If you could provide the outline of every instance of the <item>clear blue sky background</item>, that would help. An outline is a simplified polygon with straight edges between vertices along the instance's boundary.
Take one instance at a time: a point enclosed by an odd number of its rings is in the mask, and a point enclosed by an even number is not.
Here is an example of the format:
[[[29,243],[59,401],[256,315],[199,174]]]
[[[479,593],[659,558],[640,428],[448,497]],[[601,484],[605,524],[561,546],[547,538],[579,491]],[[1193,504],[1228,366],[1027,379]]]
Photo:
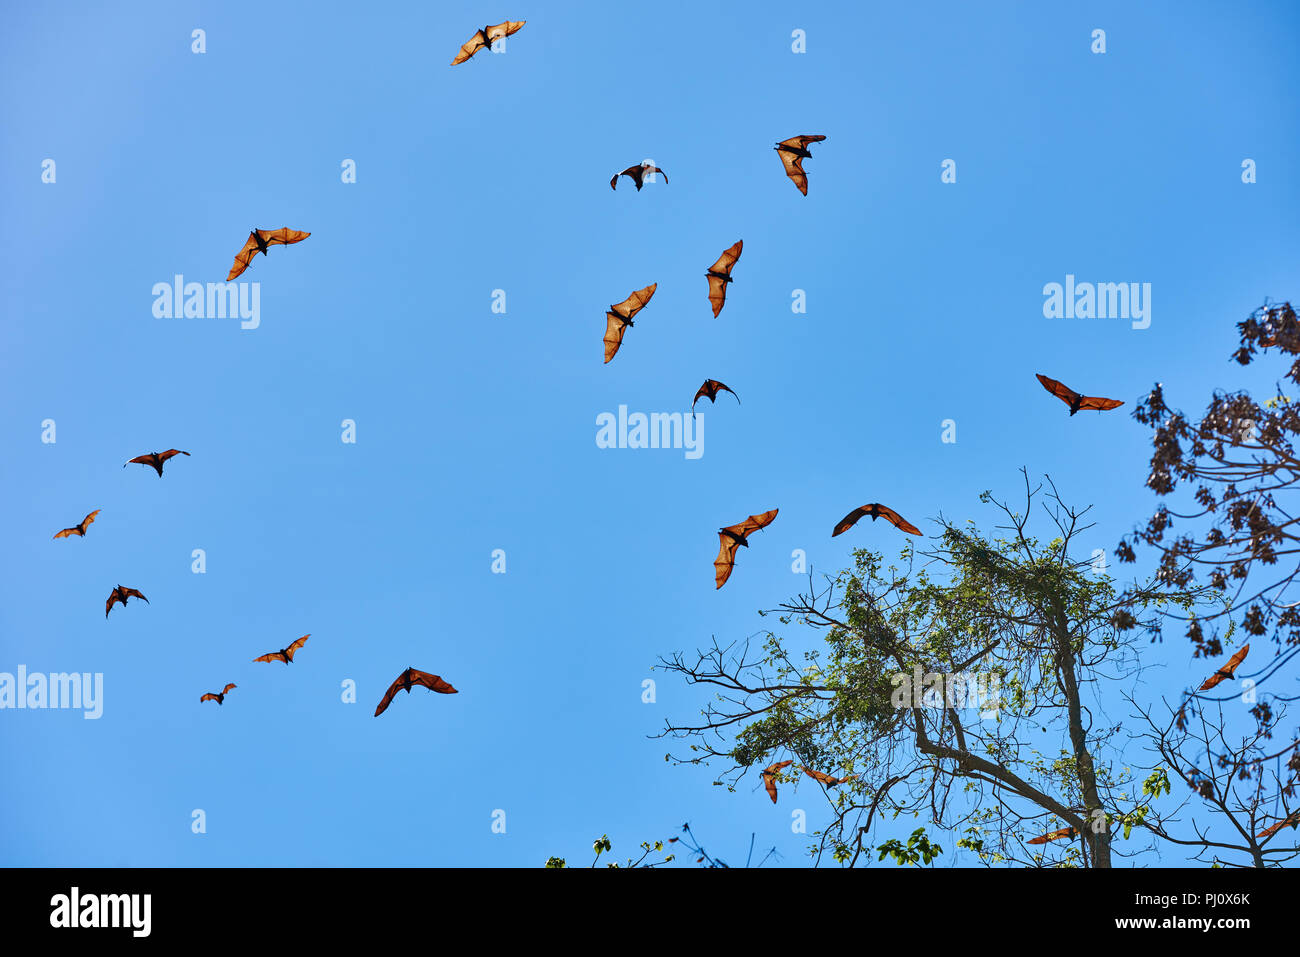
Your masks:
[[[603,831],[623,854],[689,820],[714,854],[741,863],[751,832],[798,865],[808,838],[790,833],[790,810],[805,807],[814,828],[828,819],[820,789],[792,787],[773,808],[751,776],[735,794],[711,785],[712,771],[666,765],[662,721],[695,716],[701,695],[660,674],[657,704],[641,703],[641,684],[658,655],[753,634],[765,609],[794,593],[793,549],[831,573],[861,544],[895,551],[902,538],[878,522],[831,540],[833,522],[862,502],[884,500],[931,532],[933,516],[991,521],[978,492],[1015,493],[1020,465],[1054,477],[1069,500],[1096,504],[1095,547],[1109,548],[1149,511],[1147,434],[1126,415],[1155,380],[1191,412],[1215,389],[1260,384],[1228,361],[1236,322],[1265,299],[1297,297],[1297,9],[1293,4],[762,3],[575,4],[6,4],[0,34],[0,296],[0,434],[5,452],[0,670],[104,672],[107,710],[98,722],[74,712],[0,711],[0,862],[71,865],[539,865],[552,853],[580,863]],[[310,240],[259,258],[243,279],[262,283],[261,324],[153,318],[154,282],[221,280],[252,225],[310,229]],[[598,412],[684,410],[706,376],[737,390],[705,410],[705,455],[596,448]],[[1065,278],[1153,283],[1153,324],[1043,318],[1042,286]],[[716,527],[775,506],[782,511],[715,592]],[[656,280],[660,289],[610,365],[600,362],[605,306]],[[1152,690],[1175,695],[1205,671],[1181,640],[1147,648]],[[1035,371],[1129,403],[1121,412],[1073,417],[1034,381]],[[373,719],[383,689],[407,664],[444,675],[462,691],[454,698],[416,692]],[[508,18],[529,21],[503,54],[447,65],[478,26]],[[710,315],[703,270],[737,238],[746,243],[722,317]],[[782,173],[774,141],[819,131],[805,199]],[[652,156],[672,183],[610,192],[611,173]],[[172,446],[190,451],[159,478],[127,457]],[[308,631],[313,637],[292,667],[250,663]],[[150,596],[103,619],[103,600],[119,581]],[[87,539],[51,542],[52,532],[101,507]],[[221,708],[197,700],[230,680],[240,685]],[[1108,53],[1089,52],[1092,29],[1107,30]],[[940,443],[942,419],[957,420],[958,443]],[[491,574],[492,549],[506,549],[508,574]],[[192,549],[207,550],[207,574],[190,573]],[[957,160],[958,183],[940,184],[943,159]],[[207,54],[190,53],[192,29],[206,29]],[[1245,157],[1258,162],[1258,184],[1239,181]],[[207,812],[207,835],[191,834],[192,809]],[[339,182],[344,158],[357,161],[358,183]],[[40,443],[44,418],[57,420],[57,444]],[[40,182],[42,159],[57,161],[57,184]],[[340,442],[342,419],[357,421],[357,444]],[[807,315],[791,313],[793,289],[807,290]],[[793,29],[807,31],[807,54],[790,52]],[[491,833],[492,810],[506,810],[507,834]],[[496,288],[507,291],[507,315],[490,312]],[[360,702],[339,701],[350,677]]]

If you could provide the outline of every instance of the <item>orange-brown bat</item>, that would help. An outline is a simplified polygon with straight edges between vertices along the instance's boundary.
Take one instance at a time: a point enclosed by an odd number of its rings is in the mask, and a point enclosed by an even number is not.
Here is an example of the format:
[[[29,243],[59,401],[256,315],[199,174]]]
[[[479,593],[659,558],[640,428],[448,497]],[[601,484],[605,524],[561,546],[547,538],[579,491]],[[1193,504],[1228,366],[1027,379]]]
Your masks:
[[[854,510],[837,523],[832,532],[832,537],[836,537],[855,525],[863,516],[870,516],[874,522],[877,518],[884,518],[902,531],[910,534],[921,535],[920,530],[904,519],[892,509],[879,503],[870,503]]]
[[[223,704],[225,695],[237,687],[234,683],[228,683],[220,693],[205,693],[200,700],[201,703],[211,700],[215,700],[219,705]]]
[[[389,687],[374,712],[374,716],[378,717],[386,710],[397,692],[404,690],[409,694],[412,687],[418,685],[442,694],[454,694],[458,693],[457,689],[444,680],[440,676],[408,667]]]
[[[477,31],[471,39],[463,44],[450,65],[457,65],[467,61],[483,48],[489,47],[498,40],[516,33],[525,25],[526,21],[507,21],[496,25],[487,26]]]
[[[778,796],[775,775],[779,771],[793,763],[791,759],[774,763],[761,772],[761,776],[765,789],[773,804],[777,803]]]
[[[279,651],[265,654],[254,659],[254,662],[266,662],[283,661],[286,665],[292,662],[296,653],[305,643],[310,636],[310,634],[303,636],[288,646]]]
[[[719,529],[720,548],[717,559],[714,561],[716,589],[720,589],[729,578],[734,567],[735,557],[738,547],[748,547],[748,536],[754,532],[768,526],[778,514],[778,508],[756,515],[752,515],[743,522]]]
[[[604,363],[610,362],[620,348],[626,329],[634,326],[632,319],[651,299],[657,287],[657,282],[634,292],[622,302],[610,306],[606,314],[607,327],[604,339]]]
[[[658,173],[663,176],[664,184],[668,183],[667,177],[663,170],[649,163],[642,163],[628,168],[614,175],[610,181],[611,189],[616,189],[619,176],[626,176],[633,180],[637,191],[641,190],[644,183],[644,177],[648,174]]]
[[[1300,811],[1298,811],[1278,821],[1256,835],[1256,840],[1264,840],[1272,836],[1283,828],[1289,825],[1293,827],[1300,825]]]
[[[743,239],[726,249],[706,273],[709,289],[708,296],[715,318],[719,315],[725,303],[727,283],[732,282],[731,273],[742,252]]]
[[[273,230],[253,229],[243,247],[236,256],[227,278],[227,283],[242,274],[252,263],[253,258],[259,253],[266,255],[269,247],[273,245],[286,245],[298,243],[311,235],[311,233],[285,227]]]
[[[851,774],[841,778],[810,769],[800,765],[800,769],[808,776],[818,781],[827,787],[834,787],[838,785],[854,779],[857,775]]]
[[[723,383],[717,380],[706,379],[695,395],[692,405],[692,411],[694,411],[695,405],[701,397],[708,398],[711,403],[716,403],[716,397],[721,391],[725,391],[735,396],[739,405],[740,400],[735,392]]]
[[[825,140],[825,135],[800,135],[777,143],[774,148],[779,154],[787,176],[791,179],[802,194],[807,196],[807,177],[802,165],[804,159],[813,156],[807,148],[808,144]]]
[[[1071,416],[1082,410],[1095,410],[1102,411],[1114,409],[1124,404],[1123,400],[1081,395],[1075,392],[1060,382],[1040,374],[1036,374],[1039,381],[1047,391],[1059,398],[1069,406]]]
[[[1028,844],[1035,845],[1044,844],[1058,840],[1067,839],[1073,839],[1076,835],[1076,830],[1072,827],[1066,827],[1060,829],[1027,841]]]
[[[106,610],[105,614],[107,618],[115,602],[119,602],[125,607],[130,597],[138,598],[148,603],[148,599],[137,589],[124,587],[119,584],[112,591],[106,602]]]
[[[1247,656],[1250,647],[1249,642],[1230,657],[1224,665],[1207,679],[1198,690],[1203,691],[1212,689],[1225,680],[1235,678],[1235,672]]]
[[[173,449],[160,453],[156,452],[138,456],[129,460],[124,466],[131,464],[143,464],[154,468],[161,479],[163,472],[163,466],[166,461],[179,454],[189,456],[189,452]]]
[[[57,539],[76,535],[84,537],[88,526],[94,522],[101,509],[97,509],[86,515],[80,523],[73,527],[69,528],[65,528],[55,534],[52,538]]]

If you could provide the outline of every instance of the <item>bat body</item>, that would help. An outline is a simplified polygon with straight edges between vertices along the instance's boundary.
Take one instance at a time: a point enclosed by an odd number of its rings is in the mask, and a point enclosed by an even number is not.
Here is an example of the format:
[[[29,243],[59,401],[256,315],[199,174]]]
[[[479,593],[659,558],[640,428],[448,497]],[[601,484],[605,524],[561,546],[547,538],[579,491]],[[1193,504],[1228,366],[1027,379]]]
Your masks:
[[[163,464],[176,455],[190,456],[189,452],[173,449],[160,453],[156,452],[138,456],[129,460],[124,466],[131,464],[142,464],[154,468],[161,479],[163,472]]]
[[[734,566],[736,552],[739,547],[748,547],[748,536],[754,532],[766,527],[774,520],[778,513],[778,508],[756,515],[752,515],[743,522],[719,529],[720,548],[718,556],[714,563],[715,569],[715,589],[720,589],[730,577]]]
[[[742,252],[743,239],[726,249],[706,273],[709,289],[708,296],[715,318],[719,315],[725,303],[727,283],[732,282],[731,273]]]
[[[1207,679],[1198,690],[1203,691],[1209,690],[1215,687],[1223,681],[1235,678],[1235,672],[1247,656],[1250,646],[1248,643],[1230,657],[1223,666]]]
[[[1039,381],[1048,392],[1059,398],[1069,406],[1071,416],[1082,410],[1093,410],[1102,411],[1114,409],[1124,404],[1122,400],[1091,396],[1086,396],[1075,392],[1060,382],[1040,374],[1035,374]]]
[[[844,777],[837,777],[810,769],[800,765],[800,769],[808,776],[818,781],[827,787],[834,787],[838,785],[854,779],[856,775],[851,774]]]
[[[266,662],[283,661],[286,665],[292,662],[297,651],[303,646],[310,636],[310,634],[303,636],[285,648],[279,651],[265,654],[254,659],[254,662]]]
[[[790,759],[772,764],[761,772],[761,776],[765,789],[771,800],[775,804],[778,798],[775,776],[776,773],[793,763]]]
[[[657,287],[657,282],[634,292],[622,302],[611,305],[606,313],[607,326],[604,338],[604,363],[609,363],[620,348],[626,330],[634,325],[632,318],[650,301]]]
[[[79,536],[84,537],[88,526],[94,522],[101,509],[97,509],[86,515],[79,524],[70,528],[65,528],[55,534],[52,538],[57,539],[66,537]]]
[[[1280,830],[1288,825],[1294,827],[1300,824],[1300,811],[1298,811],[1278,821],[1256,835],[1256,840],[1264,840],[1271,837]]]
[[[209,700],[215,700],[220,705],[222,705],[226,694],[237,687],[234,683],[229,683],[223,688],[222,692],[216,693],[205,693],[200,700],[200,704]]]
[[[387,709],[393,698],[398,692],[404,690],[409,694],[413,686],[419,685],[442,694],[457,694],[457,690],[439,676],[408,667],[389,687],[373,714],[377,717]]]
[[[106,609],[105,616],[107,618],[111,609],[116,602],[120,602],[125,608],[129,598],[134,597],[144,601],[148,604],[148,599],[137,589],[124,587],[119,584],[112,591],[106,602]]]
[[[248,238],[235,259],[227,278],[227,283],[242,274],[252,263],[253,258],[259,253],[266,255],[270,246],[295,244],[310,236],[310,232],[301,231],[285,227],[273,230],[252,229]]]
[[[1026,843],[1033,845],[1039,845],[1063,839],[1073,839],[1076,835],[1076,830],[1072,827],[1065,827],[1030,840]]]
[[[467,61],[483,48],[489,47],[498,40],[516,33],[525,25],[526,21],[507,21],[500,24],[486,26],[477,31],[471,39],[462,45],[450,65],[457,65]]]
[[[814,134],[797,136],[778,142],[774,148],[780,156],[786,175],[791,179],[802,194],[807,196],[807,177],[802,165],[803,160],[812,156],[807,148],[810,143],[826,140],[825,135]]]
[[[644,177],[648,174],[657,173],[663,176],[664,184],[668,183],[667,177],[663,170],[648,163],[642,163],[628,168],[614,175],[610,181],[611,189],[616,189],[618,179],[622,176],[626,176],[633,180],[637,191],[641,190],[644,183]]]
[[[701,397],[709,399],[711,403],[716,403],[716,397],[721,391],[725,391],[735,396],[739,405],[740,400],[735,392],[723,383],[717,380],[706,379],[695,395],[692,405],[692,411],[694,411],[695,405]]]
[[[849,529],[865,516],[870,516],[874,522],[877,518],[884,518],[900,530],[910,534],[921,535],[920,530],[904,519],[896,512],[890,508],[879,503],[870,503],[852,511],[841,520],[833,529],[832,537],[836,537]]]

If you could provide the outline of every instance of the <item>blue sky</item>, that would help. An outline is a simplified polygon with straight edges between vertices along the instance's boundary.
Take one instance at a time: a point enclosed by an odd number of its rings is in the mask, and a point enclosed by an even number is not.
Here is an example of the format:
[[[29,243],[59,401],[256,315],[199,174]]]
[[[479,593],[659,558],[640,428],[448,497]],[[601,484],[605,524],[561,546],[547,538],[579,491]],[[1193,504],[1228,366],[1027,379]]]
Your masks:
[[[935,516],[992,522],[978,492],[1015,493],[1021,466],[1053,476],[1069,501],[1096,504],[1096,546],[1108,549],[1149,511],[1146,434],[1126,413],[1156,380],[1172,403],[1199,410],[1211,391],[1269,382],[1229,363],[1234,324],[1265,299],[1297,296],[1297,10],[1276,4],[783,4],[606,5],[133,3],[10,7],[0,37],[0,295],[0,434],[5,446],[0,670],[104,672],[105,716],[92,722],[71,711],[0,711],[0,862],[41,865],[539,865],[552,853],[584,862],[593,838],[608,832],[616,855],[689,821],[715,855],[742,860],[751,832],[797,866],[808,838],[789,833],[792,806],[826,820],[820,792],[810,788],[773,808],[752,778],[731,794],[706,769],[669,766],[654,732],[699,711],[698,692],[648,670],[659,655],[747,635],[804,581],[790,572],[792,550],[804,549],[816,572],[844,568],[855,545],[895,550],[903,542],[880,522],[831,540],[832,524],[863,501],[886,501],[930,533]],[[240,278],[261,283],[261,324],[153,317],[154,283],[222,280],[251,226],[310,229],[305,243],[274,249]],[[704,453],[596,448],[599,412],[684,410],[706,376],[737,390],[704,409]],[[1044,319],[1042,287],[1065,279],[1151,282],[1153,323]],[[779,506],[720,592],[712,581],[717,526]],[[653,281],[659,289],[610,365],[600,362],[605,307]],[[1035,371],[1129,403],[1121,412],[1071,418],[1034,381]],[[459,696],[404,695],[377,721],[373,704],[407,664],[445,676]],[[1161,689],[1175,695],[1204,669],[1180,640],[1147,650]],[[476,28],[508,18],[529,21],[503,53],[447,66]],[[703,272],[727,245],[746,242],[722,316],[711,317]],[[774,141],[817,132],[806,198],[783,176]],[[609,191],[613,172],[650,157],[672,182]],[[191,451],[157,476],[125,459],[169,446]],[[314,636],[290,668],[250,662],[307,632]],[[102,618],[102,601],[119,581],[150,597]],[[103,510],[86,539],[49,540],[95,507]],[[220,709],[197,698],[231,680],[239,685]],[[645,678],[659,677],[656,704],[640,701]],[[1257,162],[1258,183],[1241,183],[1242,159]],[[1107,53],[1089,52],[1094,28],[1106,30]],[[207,834],[190,833],[193,809],[206,811]],[[791,313],[792,290],[806,290],[807,314]],[[957,420],[957,443],[939,441],[945,418]],[[356,681],[358,704],[340,702],[343,680]],[[207,573],[190,572],[194,548],[206,550]],[[807,53],[791,53],[792,30],[806,31]],[[356,421],[357,443],[340,441],[342,420]],[[191,30],[202,28],[208,52],[191,53]],[[357,183],[340,182],[343,160],[356,161]],[[950,157],[958,182],[939,182]]]

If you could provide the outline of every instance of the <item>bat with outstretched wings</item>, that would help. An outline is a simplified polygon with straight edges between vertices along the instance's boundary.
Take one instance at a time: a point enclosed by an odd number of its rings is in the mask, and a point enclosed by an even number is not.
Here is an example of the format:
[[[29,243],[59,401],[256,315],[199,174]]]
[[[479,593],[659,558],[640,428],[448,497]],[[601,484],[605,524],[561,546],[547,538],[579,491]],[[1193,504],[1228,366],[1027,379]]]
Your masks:
[[[215,700],[219,705],[223,704],[225,695],[237,687],[234,683],[230,683],[225,686],[221,692],[217,693],[207,693],[203,694],[200,700],[201,703],[211,700]]]
[[[668,184],[667,177],[663,170],[649,163],[643,163],[628,168],[614,175],[610,181],[611,189],[616,189],[618,179],[623,175],[633,180],[637,191],[641,190],[644,183],[644,178],[649,174],[659,174],[663,176],[663,183]]]
[[[295,244],[309,237],[312,233],[284,227],[272,230],[252,229],[246,243],[236,256],[226,281],[231,281],[240,275],[251,266],[254,257],[259,253],[266,255],[270,246]]]
[[[1287,826],[1295,827],[1300,825],[1300,811],[1297,811],[1271,825],[1256,835],[1256,840],[1264,840],[1271,837],[1283,828]]]
[[[55,534],[52,538],[57,539],[66,537],[79,536],[84,537],[88,526],[94,522],[101,509],[96,509],[84,517],[82,521],[73,527],[63,529]]]
[[[1071,416],[1082,410],[1093,410],[1102,411],[1114,409],[1124,404],[1123,400],[1092,396],[1086,396],[1072,390],[1062,383],[1041,374],[1036,374],[1039,381],[1047,391],[1060,399],[1069,406]]]
[[[825,135],[814,134],[810,135],[799,135],[777,143],[774,148],[780,156],[786,175],[791,179],[802,194],[806,196],[808,189],[807,177],[802,165],[803,160],[812,156],[807,148],[808,144],[825,140]]]
[[[717,380],[706,379],[695,395],[691,408],[693,412],[697,401],[702,397],[709,399],[711,403],[716,403],[716,397],[720,392],[725,391],[733,395],[739,404],[740,400],[735,392],[723,383]]]
[[[837,777],[802,766],[800,766],[800,770],[810,777],[828,787],[833,787],[854,779],[856,775],[852,774],[842,777]]]
[[[786,767],[792,764],[793,760],[787,760],[774,763],[763,770],[760,775],[762,779],[766,791],[773,804],[777,803],[778,798],[777,789],[776,774]]]
[[[457,65],[467,61],[483,48],[489,47],[498,40],[515,34],[525,25],[526,21],[507,21],[496,25],[486,26],[477,31],[471,39],[461,46],[457,54],[450,65]]]
[[[1076,829],[1072,827],[1066,827],[1029,840],[1027,843],[1033,845],[1040,845],[1063,839],[1073,839],[1076,835]]]
[[[374,712],[374,716],[378,717],[386,710],[397,692],[405,690],[409,694],[413,686],[420,685],[440,694],[455,694],[459,691],[449,683],[443,680],[440,676],[408,667],[389,687]]]
[[[719,530],[720,548],[715,564],[715,589],[720,589],[729,578],[734,567],[736,551],[740,547],[748,547],[748,536],[754,532],[762,529],[771,524],[780,510],[774,509],[760,514],[749,516],[745,521]]]
[[[607,326],[604,338],[604,362],[608,364],[619,350],[626,330],[634,325],[632,319],[641,309],[645,307],[653,296],[657,287],[657,282],[632,293],[632,294],[620,303],[611,305],[606,313]]]
[[[863,517],[870,516],[874,522],[877,518],[883,518],[904,532],[918,536],[922,534],[919,529],[904,519],[894,510],[879,503],[871,503],[853,510],[836,524],[832,532],[832,537],[836,537],[851,528]]]
[[[163,464],[176,455],[190,456],[188,452],[175,449],[170,449],[162,453],[157,452],[141,455],[131,459],[124,464],[124,468],[130,464],[142,464],[154,468],[161,479],[163,472]]]
[[[112,591],[106,602],[106,610],[105,614],[106,619],[115,603],[120,602],[124,607],[127,605],[128,599],[134,597],[149,603],[147,598],[137,589],[124,587],[119,584]]]
[[[303,636],[285,648],[279,651],[265,654],[254,659],[254,662],[266,662],[283,661],[286,665],[292,662],[296,653],[306,642],[310,636],[309,634]]]
[[[1247,656],[1250,647],[1249,642],[1231,656],[1224,665],[1208,678],[1204,682],[1198,690],[1203,691],[1210,690],[1225,680],[1235,678],[1235,672]]]
[[[711,304],[714,317],[717,317],[725,304],[727,284],[732,282],[731,273],[742,252],[744,240],[740,240],[726,249],[706,273],[709,288],[708,297]]]

